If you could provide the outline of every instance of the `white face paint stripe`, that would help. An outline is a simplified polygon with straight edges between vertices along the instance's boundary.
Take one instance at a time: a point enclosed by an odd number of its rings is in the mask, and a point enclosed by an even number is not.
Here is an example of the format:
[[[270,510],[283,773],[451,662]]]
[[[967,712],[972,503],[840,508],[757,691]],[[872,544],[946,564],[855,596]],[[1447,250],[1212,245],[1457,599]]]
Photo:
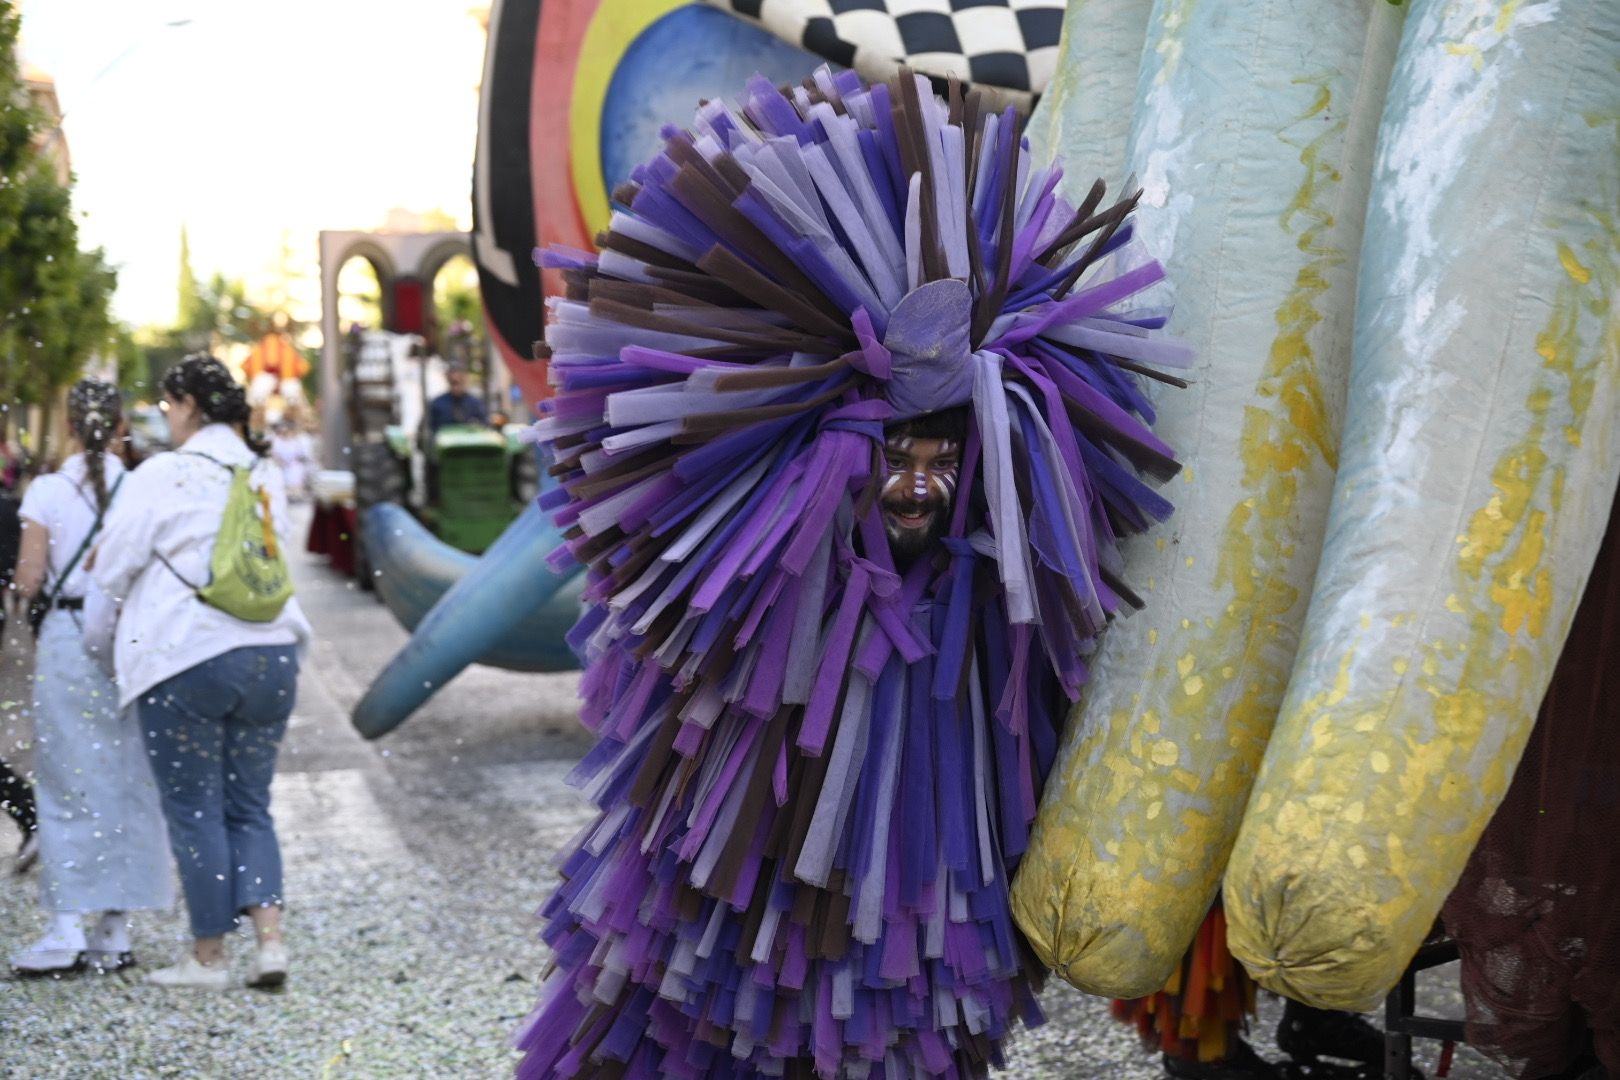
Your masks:
[[[890,467],[882,488],[883,497],[887,497],[902,489],[909,478],[910,484],[909,496],[919,502],[928,501],[931,495],[948,504],[954,497],[959,478],[959,465],[935,472],[932,467],[917,468],[913,463],[900,469]],[[911,458],[916,441],[908,435],[889,440],[886,444],[888,449]],[[958,451],[957,441],[941,438],[935,459]]]

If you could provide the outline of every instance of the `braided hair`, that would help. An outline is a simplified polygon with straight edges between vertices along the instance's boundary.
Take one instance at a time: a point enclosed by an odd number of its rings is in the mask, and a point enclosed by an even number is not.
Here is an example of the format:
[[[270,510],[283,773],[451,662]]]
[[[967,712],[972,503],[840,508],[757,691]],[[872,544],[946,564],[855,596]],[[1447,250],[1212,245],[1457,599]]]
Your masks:
[[[68,395],[68,420],[70,428],[83,446],[86,474],[91,483],[98,509],[105,511],[108,501],[104,454],[117,431],[122,418],[122,402],[117,388],[110,383],[93,379],[83,379],[72,387]]]
[[[247,401],[245,388],[235,380],[222,362],[209,355],[200,353],[186,357],[167,371],[160,382],[162,392],[177,400],[191,396],[206,421],[233,425],[254,453],[264,456],[269,448],[268,442],[249,431],[251,411]]]

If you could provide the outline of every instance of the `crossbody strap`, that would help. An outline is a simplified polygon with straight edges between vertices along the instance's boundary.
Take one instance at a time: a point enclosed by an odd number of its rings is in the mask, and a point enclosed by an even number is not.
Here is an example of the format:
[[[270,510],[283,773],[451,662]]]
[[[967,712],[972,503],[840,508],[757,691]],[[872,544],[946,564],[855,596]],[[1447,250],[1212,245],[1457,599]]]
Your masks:
[[[93,524],[78,549],[58,577],[48,596],[43,599],[43,603],[48,607],[54,606],[66,582],[90,547],[103,523],[105,508],[98,506]],[[107,502],[109,506],[116,496],[126,474],[120,474],[108,496]]]

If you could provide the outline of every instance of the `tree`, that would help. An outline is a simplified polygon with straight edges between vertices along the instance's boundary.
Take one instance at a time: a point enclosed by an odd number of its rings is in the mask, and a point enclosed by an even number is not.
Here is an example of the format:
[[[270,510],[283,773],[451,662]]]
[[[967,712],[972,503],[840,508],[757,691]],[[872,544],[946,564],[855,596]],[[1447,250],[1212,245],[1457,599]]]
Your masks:
[[[12,240],[0,256],[0,345],[11,359],[8,392],[10,398],[43,405],[45,418],[41,429],[48,432],[50,412],[58,392],[76,379],[89,358],[109,345],[113,325],[109,309],[117,277],[100,250],[80,252],[68,193],[46,168],[36,167],[24,178],[22,214]]]
[[[192,268],[187,227],[182,223],[180,230],[179,276],[177,286],[177,326],[189,326],[196,317],[199,309],[199,287]]]
[[[49,431],[49,411],[59,391],[74,380],[92,354],[108,346],[113,328],[108,308],[117,277],[100,250],[80,252],[69,190],[58,182],[52,165],[36,149],[42,119],[29,105],[15,57],[19,18],[12,5],[0,2],[0,402],[39,403],[46,409],[44,430]],[[4,436],[9,410],[0,414],[0,436]]]

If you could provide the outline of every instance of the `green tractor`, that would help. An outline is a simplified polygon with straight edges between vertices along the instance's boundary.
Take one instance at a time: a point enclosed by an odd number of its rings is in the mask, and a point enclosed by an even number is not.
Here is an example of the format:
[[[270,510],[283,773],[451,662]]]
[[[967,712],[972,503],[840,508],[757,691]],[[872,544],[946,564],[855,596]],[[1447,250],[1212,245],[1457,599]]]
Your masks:
[[[432,436],[426,449],[427,498],[418,510],[419,516],[445,543],[476,555],[487,549],[533,496],[537,473],[533,451],[517,437],[516,430],[500,431],[477,425],[448,425]]]
[[[475,555],[487,549],[538,491],[538,462],[532,447],[520,440],[521,425],[509,424],[500,429],[478,425],[447,425],[430,434],[425,418],[430,395],[428,367],[438,360],[423,355],[408,337],[367,330],[350,336],[347,375],[351,438],[351,467],[355,473],[357,505],[361,511],[378,502],[395,502],[407,508],[447,544]]]

